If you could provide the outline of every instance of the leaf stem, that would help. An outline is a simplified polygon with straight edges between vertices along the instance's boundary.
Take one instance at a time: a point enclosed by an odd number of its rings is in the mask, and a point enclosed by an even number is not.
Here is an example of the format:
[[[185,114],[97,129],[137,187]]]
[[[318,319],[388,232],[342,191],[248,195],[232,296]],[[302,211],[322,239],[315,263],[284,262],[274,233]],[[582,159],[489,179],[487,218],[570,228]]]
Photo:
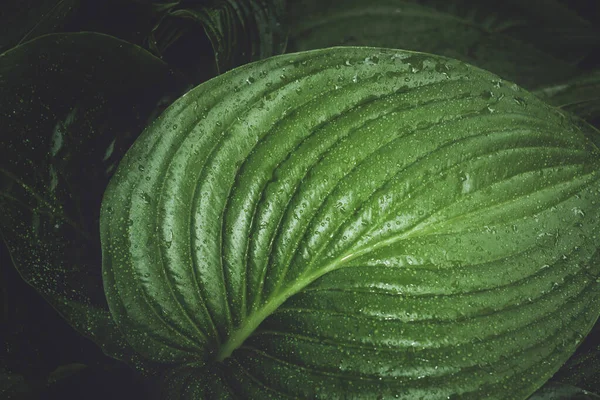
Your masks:
[[[216,357],[217,361],[221,362],[232,354],[234,350],[238,348],[255,330],[259,326],[261,322],[273,312],[294,293],[290,291],[284,291],[266,303],[253,314],[235,331],[221,347]]]

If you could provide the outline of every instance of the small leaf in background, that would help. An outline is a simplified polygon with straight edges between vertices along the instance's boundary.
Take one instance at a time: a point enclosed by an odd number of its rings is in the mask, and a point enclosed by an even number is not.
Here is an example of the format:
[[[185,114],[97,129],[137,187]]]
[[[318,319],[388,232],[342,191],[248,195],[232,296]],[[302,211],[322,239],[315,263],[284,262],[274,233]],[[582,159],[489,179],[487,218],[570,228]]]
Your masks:
[[[367,398],[421,398],[524,399],[544,384],[572,354],[592,328],[600,312],[600,255],[596,234],[600,226],[600,150],[591,138],[594,128],[546,104],[529,92],[488,72],[454,59],[403,50],[340,47],[274,57],[232,70],[193,89],[167,109],[127,152],[110,182],[102,204],[101,221],[104,287],[114,320],[137,353],[166,367],[164,391],[167,398],[338,398],[350,395]]]
[[[0,55],[0,204],[0,232],[12,261],[22,277],[40,293],[75,329],[97,342],[119,359],[119,333],[110,318],[101,282],[101,257],[98,227],[99,209],[104,190],[119,160],[145,126],[173,100],[185,91],[188,84],[172,72],[167,65],[139,47],[103,34],[79,33],[45,35]]]
[[[212,0],[205,3],[191,0],[183,0],[175,2],[155,3],[155,9],[165,13],[154,28],[149,39],[150,48],[158,55],[164,55],[165,60],[187,71],[192,76],[196,77],[197,73],[189,72],[190,67],[198,68],[199,65],[211,63],[202,46],[202,35],[198,31],[203,31],[208,39],[213,51],[215,72],[210,77],[246,63],[282,53],[285,49],[287,30],[281,24],[285,7],[285,0]],[[186,53],[179,55],[179,60],[174,60],[173,51],[168,50],[179,42],[190,42],[179,50]],[[194,57],[198,62],[189,63],[189,57]],[[204,80],[194,79],[197,83]]]
[[[534,93],[549,103],[560,108],[573,113],[584,119],[593,125],[600,129],[600,69],[567,81],[556,84],[552,84],[538,89]]]
[[[82,0],[4,0],[0,6],[0,53],[1,53],[18,44],[42,35],[54,32],[63,28],[77,11]]]
[[[571,77],[579,72],[575,66],[542,51],[531,44],[503,33],[498,27],[510,22],[498,17],[494,10],[478,7],[475,15],[454,7],[443,10],[415,2],[396,0],[335,0],[331,1],[309,0],[290,2],[289,15],[291,26],[289,51],[298,51],[342,45],[351,46],[373,46],[406,49],[442,55],[462,60],[495,73],[506,79],[513,81],[529,89]]]

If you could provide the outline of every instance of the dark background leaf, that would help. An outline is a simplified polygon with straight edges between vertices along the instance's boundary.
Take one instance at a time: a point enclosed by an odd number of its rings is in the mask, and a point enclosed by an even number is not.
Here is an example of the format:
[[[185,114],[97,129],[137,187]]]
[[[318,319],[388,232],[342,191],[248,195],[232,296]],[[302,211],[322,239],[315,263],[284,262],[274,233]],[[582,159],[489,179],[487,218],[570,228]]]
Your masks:
[[[600,70],[596,70],[590,73],[584,74],[574,79],[550,85],[537,89],[534,93],[549,103],[573,113],[586,120],[593,125],[600,129]]]
[[[177,1],[155,2],[154,9],[162,16],[151,32],[148,44],[155,54],[163,56],[170,64],[175,65],[193,77],[195,82],[201,82],[207,79],[201,73],[216,75],[243,64],[283,53],[286,43],[286,30],[281,24],[285,8],[285,0],[213,0],[207,1],[181,0]],[[212,48],[214,59],[213,65],[207,60],[206,39]],[[202,65],[204,71],[198,69],[194,72],[189,66]],[[191,62],[189,58],[180,58],[181,53],[196,60]]]
[[[527,1],[511,0],[500,2],[490,3],[473,0],[455,0],[450,2],[441,0],[412,0],[412,2],[428,5],[440,11],[454,15],[459,18],[470,21],[485,28],[489,31],[510,37],[515,40],[529,44],[556,58],[574,65],[581,65],[591,55],[598,51],[600,44],[600,34],[592,19],[594,15],[583,10],[579,11],[573,8],[570,2],[562,2],[558,0],[535,0]]]
[[[141,46],[149,50],[197,84],[203,82],[219,73],[251,61],[282,53],[285,49],[287,34],[286,28],[280,24],[285,10],[285,0],[179,0],[175,1],[157,0],[55,0],[51,1],[37,0],[10,0],[5,6],[0,8],[0,53],[20,43],[48,33],[89,31],[105,33]]]
[[[81,33],[77,34],[55,34],[41,37],[18,47],[0,56],[0,228],[4,244],[0,251],[3,271],[9,271],[13,263],[23,279],[31,285],[82,334],[104,345],[104,351],[118,358],[128,358],[119,345],[118,334],[109,316],[101,282],[101,264],[98,218],[102,196],[116,163],[147,124],[187,88],[188,84],[165,64],[141,48],[102,34]],[[3,324],[6,341],[3,357],[16,373],[31,374],[26,360],[20,369],[18,360],[23,360],[24,341],[42,338],[56,342],[50,347],[57,350],[71,340],[74,333],[69,327],[54,332],[43,326],[45,321],[60,317],[46,307],[28,307],[30,296],[22,303],[14,295],[12,286],[6,285],[4,318],[13,323]],[[32,331],[32,319],[40,327]],[[49,372],[41,370],[38,379]],[[111,337],[106,343],[102,335]],[[72,334],[62,337],[69,329]]]
[[[50,33],[63,29],[73,15],[77,12],[81,0],[5,0],[0,7],[0,53],[18,44],[44,34]]]
[[[289,47],[292,52],[339,45],[357,45],[399,48],[438,54],[462,60],[493,72],[504,78],[515,82],[529,89],[577,75],[579,71],[574,62],[569,62],[536,46],[535,39],[531,43],[524,40],[530,36],[526,32],[509,34],[505,31],[524,25],[536,32],[549,23],[536,23],[519,9],[505,10],[506,6],[499,6],[495,3],[477,3],[470,1],[443,2],[439,1],[422,1],[380,0],[369,2],[360,0],[340,1],[302,0],[290,4],[290,13],[288,17],[292,26]],[[590,33],[595,41],[599,38]],[[590,46],[586,44],[585,48],[589,51]]]

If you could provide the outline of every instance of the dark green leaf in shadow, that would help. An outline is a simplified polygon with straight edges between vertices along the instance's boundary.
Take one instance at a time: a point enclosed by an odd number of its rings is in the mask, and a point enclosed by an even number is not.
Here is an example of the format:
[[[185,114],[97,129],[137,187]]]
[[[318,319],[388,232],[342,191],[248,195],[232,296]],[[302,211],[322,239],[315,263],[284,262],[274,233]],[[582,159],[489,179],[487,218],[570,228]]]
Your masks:
[[[516,9],[516,13],[526,16],[527,22],[506,30],[506,33],[516,38],[526,39],[530,43],[556,57],[574,64],[579,63],[600,50],[600,30],[589,20],[575,11],[569,2],[563,2],[556,0],[511,0],[507,2]]]
[[[600,393],[600,322],[597,322],[593,329],[575,353],[561,368],[552,379],[564,383],[586,389],[596,393]]]
[[[528,88],[534,88],[540,85],[572,77],[578,72],[575,67],[541,51],[531,45],[499,32],[497,23],[482,16],[459,17],[457,12],[442,11],[428,6],[400,0],[336,0],[332,1],[305,0],[291,3],[289,17],[292,25],[289,46],[289,51],[301,51],[338,45],[373,46],[414,50],[443,55],[462,60],[488,70]]]
[[[22,375],[16,374],[6,371],[0,371],[0,395],[2,398],[14,400],[20,399],[24,399],[31,395],[32,392],[26,382],[24,377]]]
[[[555,0],[533,0],[529,1],[511,0],[500,2],[484,2],[476,0],[412,0],[412,2],[430,6],[441,12],[448,13],[462,19],[470,21],[474,24],[483,27],[490,32],[505,35],[521,42],[528,43],[545,52],[557,58],[572,64],[576,64],[586,58],[600,43],[600,33],[591,22],[579,15],[567,5]]]
[[[200,2],[191,0],[157,3],[154,9],[164,11],[163,16],[154,28],[149,38],[149,46],[157,55],[165,55],[165,59],[169,62],[168,50],[179,42],[193,39],[192,46],[182,48],[188,58],[199,51],[198,38],[202,44],[202,36],[207,37],[214,53],[214,75],[254,60],[263,59],[283,52],[286,44],[286,31],[280,24],[285,8],[285,0],[215,0]],[[200,51],[199,62],[206,65],[207,55]]]
[[[0,53],[18,44],[42,35],[54,32],[62,27],[77,10],[80,4],[80,0],[4,0],[0,6]]]
[[[577,387],[562,383],[551,381],[547,383],[529,398],[528,400],[600,400],[600,396]]]
[[[107,34],[143,47],[147,36],[154,25],[157,17],[156,13],[148,2],[133,0],[105,0],[99,1],[91,0],[87,0],[82,2],[75,17],[71,19],[64,29],[65,32],[76,32],[89,31]]]
[[[556,84],[550,84],[535,91],[534,93],[551,104],[571,112],[586,120],[598,128],[600,128],[600,70],[596,70],[588,74],[566,81]]]
[[[52,371],[48,377],[48,383],[51,384],[70,377],[75,374],[88,367],[87,365],[80,363],[70,363],[72,364],[62,365],[58,367],[53,371]]]
[[[0,55],[0,212],[0,232],[15,266],[23,278],[43,295],[77,330],[100,344],[107,353],[117,358],[127,358],[120,334],[109,315],[102,287],[100,243],[98,229],[99,208],[104,190],[118,161],[148,122],[183,92],[186,84],[162,62],[143,49],[106,35],[91,33],[53,34],[35,39]]]

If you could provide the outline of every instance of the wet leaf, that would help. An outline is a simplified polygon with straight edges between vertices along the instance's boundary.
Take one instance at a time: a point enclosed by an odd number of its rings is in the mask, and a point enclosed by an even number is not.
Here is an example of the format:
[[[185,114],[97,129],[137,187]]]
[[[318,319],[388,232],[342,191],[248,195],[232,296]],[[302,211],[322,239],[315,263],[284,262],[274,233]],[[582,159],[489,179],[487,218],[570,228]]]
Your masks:
[[[527,398],[555,373],[587,335],[600,314],[600,254],[596,235],[600,227],[600,151],[593,139],[595,131],[515,85],[481,69],[444,57],[400,50],[342,47],[276,57],[237,68],[193,89],[167,109],[132,145],[112,178],[102,203],[101,226],[104,283],[111,313],[130,345],[143,357],[168,366],[163,395],[168,398],[326,398],[352,396],[368,398]]]

